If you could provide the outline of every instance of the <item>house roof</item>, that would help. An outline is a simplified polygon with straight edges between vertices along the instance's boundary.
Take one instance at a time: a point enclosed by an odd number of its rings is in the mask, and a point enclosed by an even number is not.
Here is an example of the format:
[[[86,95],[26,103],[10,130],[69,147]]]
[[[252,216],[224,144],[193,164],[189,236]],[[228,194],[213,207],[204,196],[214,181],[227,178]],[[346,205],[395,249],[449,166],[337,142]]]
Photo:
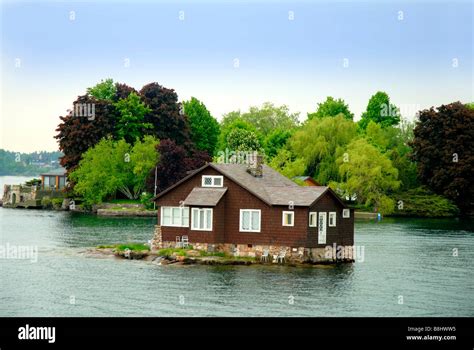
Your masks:
[[[212,163],[208,163],[160,193],[152,199],[155,200],[167,193],[197,173],[208,167],[212,168],[244,188],[269,205],[289,205],[291,201],[296,206],[309,206],[316,202],[326,191],[330,192],[344,207],[345,205],[333,191],[325,186],[310,186],[308,187],[300,186],[263,163],[263,177],[255,177],[247,172],[247,165],[243,164]]]
[[[195,187],[189,194],[184,201],[184,205],[193,206],[216,206],[220,200],[224,195],[228,189],[225,187],[219,188],[215,188]]]
[[[66,169],[64,168],[59,168],[43,173],[41,173],[40,176],[65,176],[66,174]]]

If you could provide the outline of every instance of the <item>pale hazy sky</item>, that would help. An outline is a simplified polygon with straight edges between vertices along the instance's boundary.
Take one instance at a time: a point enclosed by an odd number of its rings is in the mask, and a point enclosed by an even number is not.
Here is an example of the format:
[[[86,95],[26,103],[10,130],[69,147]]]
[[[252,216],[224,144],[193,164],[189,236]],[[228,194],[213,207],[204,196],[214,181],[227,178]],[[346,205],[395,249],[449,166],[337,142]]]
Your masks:
[[[301,112],[302,119],[328,96],[343,98],[358,119],[371,95],[380,90],[386,91],[405,115],[412,115],[419,109],[459,100],[463,102],[473,101],[473,5],[471,1],[400,1],[338,2],[306,1],[296,2],[267,0],[255,2],[233,1],[191,1],[155,2],[145,1],[65,2],[61,1],[33,2],[3,2],[1,8],[1,92],[0,148],[16,151],[56,150],[55,128],[78,95],[84,94],[87,88],[108,77],[140,89],[144,84],[155,81],[177,91],[180,101],[194,96],[202,101],[219,121],[224,113],[269,101],[288,105],[292,112]]]

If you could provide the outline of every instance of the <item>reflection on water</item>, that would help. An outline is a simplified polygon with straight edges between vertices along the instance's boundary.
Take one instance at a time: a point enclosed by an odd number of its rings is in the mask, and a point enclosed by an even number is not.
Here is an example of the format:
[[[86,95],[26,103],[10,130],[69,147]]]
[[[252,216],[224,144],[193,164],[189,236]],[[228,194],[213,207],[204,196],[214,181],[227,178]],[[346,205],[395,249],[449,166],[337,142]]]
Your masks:
[[[381,222],[356,222],[356,244],[365,246],[364,262],[334,266],[298,268],[279,266],[159,266],[149,262],[91,258],[84,257],[80,252],[86,247],[127,241],[146,242],[151,238],[156,218],[100,218],[92,215],[49,211],[0,208],[0,244],[35,245],[39,247],[38,263],[22,260],[0,260],[2,279],[0,286],[0,316],[474,316],[474,285],[473,280],[474,236],[472,221],[453,220],[385,219]],[[404,304],[398,304],[399,296],[403,296]],[[453,256],[453,249],[457,249],[458,257]]]

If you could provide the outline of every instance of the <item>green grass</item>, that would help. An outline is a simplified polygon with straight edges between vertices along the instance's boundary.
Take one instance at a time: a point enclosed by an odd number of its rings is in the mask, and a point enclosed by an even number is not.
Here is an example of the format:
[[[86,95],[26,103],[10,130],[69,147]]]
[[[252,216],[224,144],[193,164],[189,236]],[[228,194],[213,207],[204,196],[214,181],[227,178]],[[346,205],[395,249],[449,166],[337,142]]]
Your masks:
[[[142,251],[146,250],[147,251],[150,249],[148,245],[137,243],[127,243],[129,244],[124,244],[104,245],[100,245],[96,247],[99,249],[108,249],[112,248],[117,250],[118,251],[124,251],[128,249],[132,251]]]
[[[158,256],[170,256],[174,255],[181,256],[187,256],[187,254],[186,250],[190,250],[189,249],[179,248],[163,248],[165,249],[160,249],[157,253]]]

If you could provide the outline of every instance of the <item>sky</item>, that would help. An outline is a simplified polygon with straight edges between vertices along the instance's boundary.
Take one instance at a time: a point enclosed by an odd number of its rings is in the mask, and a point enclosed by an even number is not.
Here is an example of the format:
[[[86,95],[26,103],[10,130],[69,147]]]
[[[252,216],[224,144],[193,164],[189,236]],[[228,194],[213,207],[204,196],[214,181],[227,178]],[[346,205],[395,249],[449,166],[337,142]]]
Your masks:
[[[61,115],[65,115],[75,99],[102,79],[111,78],[139,89],[147,83],[156,82],[177,92],[180,102],[193,96],[201,100],[218,120],[226,113],[270,101],[278,105],[286,104],[292,112],[300,112],[301,121],[329,96],[344,99],[358,120],[365,109],[369,98],[378,91],[386,91],[405,117],[413,117],[418,110],[457,101],[474,102],[473,67],[473,1],[255,1],[196,1],[80,1],[3,1],[1,7],[0,148],[18,152],[51,151],[59,149],[54,136]]]

